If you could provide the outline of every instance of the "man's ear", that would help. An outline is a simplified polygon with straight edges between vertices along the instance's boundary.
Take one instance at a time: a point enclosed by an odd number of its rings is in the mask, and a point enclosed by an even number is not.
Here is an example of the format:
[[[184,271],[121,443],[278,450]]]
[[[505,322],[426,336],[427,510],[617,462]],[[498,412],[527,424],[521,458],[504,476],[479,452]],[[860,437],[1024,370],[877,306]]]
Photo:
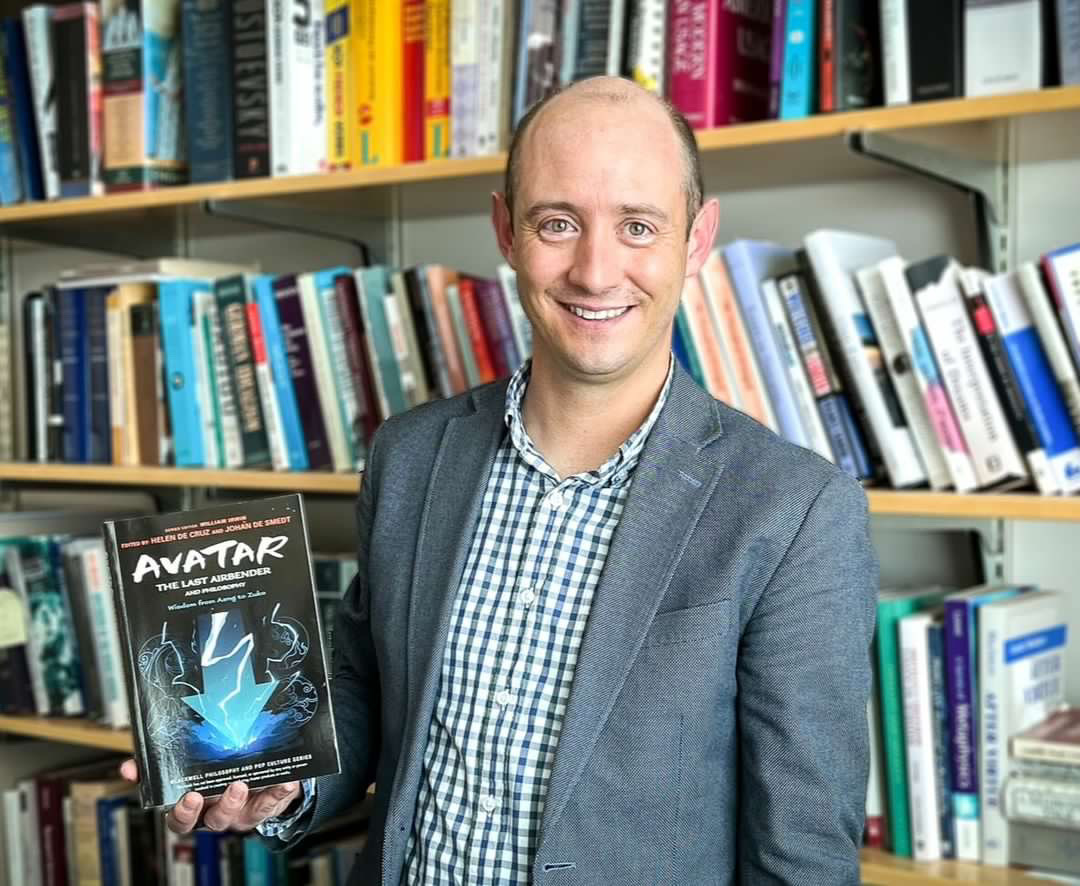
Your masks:
[[[691,230],[687,245],[686,277],[696,275],[705,263],[712,249],[719,220],[719,201],[715,198],[711,198],[702,206],[697,215]]]
[[[509,265],[516,270],[513,259],[513,227],[510,209],[502,192],[492,192],[492,222],[500,252]]]

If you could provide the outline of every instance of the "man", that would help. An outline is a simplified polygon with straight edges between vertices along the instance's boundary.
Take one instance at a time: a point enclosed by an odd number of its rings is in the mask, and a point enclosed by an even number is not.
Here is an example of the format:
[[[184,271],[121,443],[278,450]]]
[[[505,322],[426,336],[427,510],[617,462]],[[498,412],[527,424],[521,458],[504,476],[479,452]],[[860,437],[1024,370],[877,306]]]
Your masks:
[[[372,449],[358,504],[359,572],[343,606],[333,691],[343,774],[251,796],[243,786],[205,811],[206,826],[254,825],[291,843],[378,786],[368,844],[352,872],[351,884],[417,884],[856,884],[868,762],[866,712],[877,568],[868,537],[865,496],[856,482],[810,452],[792,446],[697,388],[671,357],[672,322],[685,278],[698,272],[712,247],[718,219],[717,201],[703,203],[696,145],[684,122],[657,99],[625,80],[597,78],[575,85],[531,112],[517,129],[504,194],[493,196],[493,222],[501,251],[517,272],[522,304],[533,326],[533,359],[510,380],[421,407],[383,424]],[[191,828],[204,803],[171,812],[173,827]]]

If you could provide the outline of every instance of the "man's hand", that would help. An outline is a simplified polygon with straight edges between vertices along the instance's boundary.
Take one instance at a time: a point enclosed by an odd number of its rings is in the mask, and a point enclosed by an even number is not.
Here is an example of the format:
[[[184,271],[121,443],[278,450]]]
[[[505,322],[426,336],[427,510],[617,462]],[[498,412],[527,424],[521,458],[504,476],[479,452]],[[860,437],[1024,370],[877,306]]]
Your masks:
[[[266,819],[280,814],[301,794],[299,782],[293,782],[252,790],[242,781],[231,783],[220,797],[205,798],[197,792],[190,791],[167,813],[166,822],[169,829],[178,834],[188,833],[200,824],[213,831],[250,831]],[[127,759],[120,765],[120,773],[123,778],[135,784],[140,779],[135,759]]]

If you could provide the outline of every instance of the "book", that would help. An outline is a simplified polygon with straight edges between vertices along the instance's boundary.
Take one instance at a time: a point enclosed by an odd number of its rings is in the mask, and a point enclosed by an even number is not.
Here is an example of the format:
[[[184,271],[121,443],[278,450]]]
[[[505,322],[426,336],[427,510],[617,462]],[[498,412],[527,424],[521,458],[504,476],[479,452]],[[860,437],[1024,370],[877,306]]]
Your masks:
[[[1036,89],[1042,85],[1043,58],[1042,3],[1038,0],[1010,0],[988,3],[983,0],[966,0],[964,14],[964,96],[973,97]]]
[[[1013,737],[1011,744],[1011,755],[1018,760],[1042,761],[1080,766],[1080,708],[1066,705],[1054,710],[1043,720]]]
[[[1060,62],[1060,77],[1063,85],[1080,84],[1080,2],[1076,0],[1055,0],[1056,9],[1057,45]]]
[[[357,103],[356,95],[358,87],[355,74],[358,67],[355,20],[359,0],[325,0],[325,78],[327,119],[326,140],[327,167],[332,170],[356,168],[359,162],[359,129],[351,124]]]
[[[424,126],[424,160],[447,158],[450,154],[451,131],[450,126],[451,103],[450,20],[452,3],[448,0],[425,0],[426,34],[424,40],[424,104],[423,108]]]
[[[964,94],[964,55],[965,45],[964,22],[965,0],[906,0],[906,50],[908,54],[910,101],[920,101],[959,97]]]
[[[297,494],[105,523],[103,528],[115,600],[122,628],[141,798],[144,808],[172,805],[189,789],[213,796],[237,779],[254,788],[340,771],[302,499]]]
[[[327,117],[324,93],[325,59],[325,34],[323,4],[309,0],[270,0],[268,29],[267,62],[270,73],[268,96],[270,107],[270,158],[272,175],[311,174],[325,171],[327,164]]]
[[[233,143],[234,177],[239,178],[267,176],[271,174],[269,92],[267,4],[262,0],[235,0],[231,5],[231,50],[229,55],[233,89],[232,137]]]
[[[3,20],[3,51],[11,117],[14,128],[14,136],[19,158],[21,184],[27,200],[36,201],[45,199],[41,149],[39,141],[24,27],[19,17],[10,17]]]
[[[665,0],[632,0],[627,27],[627,42],[626,65],[623,73],[645,89],[658,95],[666,95],[666,61],[665,57],[666,43],[667,12]]]
[[[833,103],[831,107],[822,107],[822,111],[841,111],[867,108],[882,104],[882,77],[879,3],[862,0],[834,0],[832,9],[834,14],[833,79],[832,89]]]
[[[60,182],[57,153],[57,113],[55,100],[53,43],[51,32],[52,7],[44,4],[34,4],[23,9],[22,18],[38,139],[45,197],[50,200],[60,198]]]
[[[911,83],[908,45],[907,0],[880,0],[880,17],[884,98],[885,104],[889,106],[905,104],[911,101]]]
[[[816,106],[816,80],[817,69],[815,54],[817,31],[816,4],[811,0],[787,0],[785,27],[784,67],[782,76],[779,115],[780,119],[801,119],[815,112]]]
[[[230,62],[232,17],[229,3],[224,0],[182,0],[181,15],[181,41],[183,52],[183,87],[186,143],[189,180],[193,183],[206,183],[233,179],[235,166],[233,136],[233,89],[232,66]]]
[[[357,0],[352,27],[356,27],[356,43],[358,53],[355,59],[358,91],[354,122],[358,120],[360,145],[359,162],[361,166],[394,166],[404,161],[404,118],[402,112],[404,101],[404,8],[408,0]]]
[[[54,78],[58,126],[57,145],[57,163],[61,197],[97,195],[104,193],[104,182],[102,176],[102,142],[103,134],[101,64],[99,21],[99,7],[95,4],[78,2],[55,7],[52,16]]]
[[[1039,722],[1064,701],[1066,670],[1064,656],[1067,637],[1067,626],[1063,616],[1061,595],[1057,592],[1041,590],[985,605],[980,610],[978,627],[980,715],[979,752],[981,787],[982,863],[1001,866],[1010,863],[1009,829],[1001,805],[1001,789],[1013,768],[1007,749],[1012,736]]]

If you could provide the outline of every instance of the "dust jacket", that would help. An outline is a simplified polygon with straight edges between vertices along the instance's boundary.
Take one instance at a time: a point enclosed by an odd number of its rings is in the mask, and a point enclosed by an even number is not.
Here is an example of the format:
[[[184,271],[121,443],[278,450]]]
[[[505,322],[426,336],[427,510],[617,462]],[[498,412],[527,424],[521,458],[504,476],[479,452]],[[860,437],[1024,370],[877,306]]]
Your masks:
[[[330,700],[327,669],[301,496],[296,494],[104,523],[103,529],[116,607],[123,637],[136,757],[140,772],[141,799],[145,808],[173,805],[190,789],[212,797],[240,779],[253,788],[339,772],[339,759]]]

